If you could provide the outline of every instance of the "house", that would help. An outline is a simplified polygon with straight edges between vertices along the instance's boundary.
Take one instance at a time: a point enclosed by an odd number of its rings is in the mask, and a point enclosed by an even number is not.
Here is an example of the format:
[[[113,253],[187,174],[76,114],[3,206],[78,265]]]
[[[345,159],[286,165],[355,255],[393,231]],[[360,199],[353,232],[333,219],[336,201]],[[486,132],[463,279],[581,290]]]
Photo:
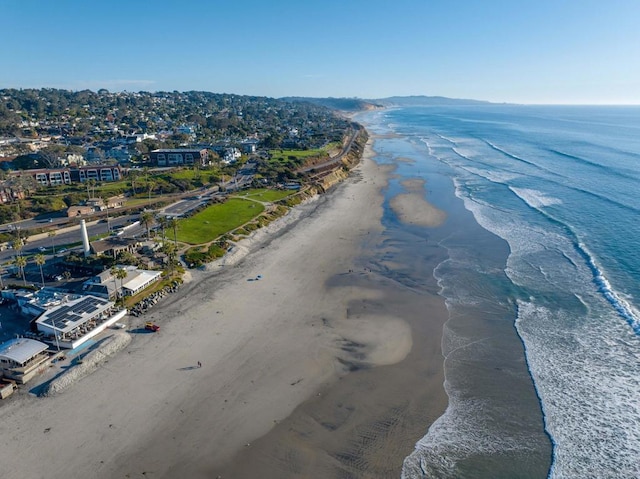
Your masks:
[[[15,189],[10,187],[0,187],[0,203],[11,203],[18,200],[26,198],[24,191],[19,189]]]
[[[134,253],[140,243],[138,240],[131,238],[112,237],[114,236],[100,240],[91,242],[90,249],[91,247],[91,253],[99,256],[102,255],[108,255],[116,258],[119,252],[126,251]]]
[[[119,195],[107,199],[106,203],[102,198],[90,198],[82,205],[76,205],[72,206],[67,209],[67,217],[74,217],[86,215],[90,215],[94,213],[103,211],[110,209],[121,208],[125,202],[123,195]]]
[[[254,138],[248,138],[240,142],[240,146],[243,153],[246,154],[250,154],[255,153],[257,149],[257,145],[259,144],[259,140],[258,140]]]
[[[105,151],[105,158],[109,159],[112,158],[120,162],[126,162],[131,160],[132,156],[128,149],[123,146],[118,146],[109,149]]]
[[[85,215],[89,215],[95,213],[94,205],[78,205],[76,206],[72,206],[67,209],[67,217],[71,218]]]
[[[151,163],[160,166],[178,166],[199,164],[201,166],[207,165],[208,159],[208,151],[205,149],[185,149],[162,149],[152,150],[150,153],[150,159]]]

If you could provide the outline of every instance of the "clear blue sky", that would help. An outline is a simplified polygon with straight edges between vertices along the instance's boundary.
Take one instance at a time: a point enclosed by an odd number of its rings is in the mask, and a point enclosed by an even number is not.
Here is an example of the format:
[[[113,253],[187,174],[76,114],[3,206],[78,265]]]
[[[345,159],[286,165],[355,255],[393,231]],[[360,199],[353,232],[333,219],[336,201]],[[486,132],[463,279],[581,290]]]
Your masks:
[[[201,90],[273,97],[291,96],[379,98],[396,95],[436,95],[503,102],[548,103],[640,104],[640,0],[226,0],[146,0],[0,0],[0,88],[55,87],[75,90],[107,88],[111,91]]]

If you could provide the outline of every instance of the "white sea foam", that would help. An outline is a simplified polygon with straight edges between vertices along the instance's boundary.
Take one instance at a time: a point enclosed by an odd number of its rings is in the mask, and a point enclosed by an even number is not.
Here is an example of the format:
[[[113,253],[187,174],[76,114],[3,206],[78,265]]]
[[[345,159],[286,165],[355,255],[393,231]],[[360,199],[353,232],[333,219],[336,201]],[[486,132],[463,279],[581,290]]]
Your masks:
[[[629,348],[640,349],[640,341],[614,316],[606,315],[606,308],[601,308],[600,314],[590,316],[577,324],[568,311],[554,310],[528,302],[520,302],[516,326],[526,345],[528,362],[542,401],[546,427],[554,441],[554,461],[550,478],[599,477],[640,478],[640,463],[637,459],[637,449],[640,439],[640,368],[638,361],[630,361]],[[572,325],[562,329],[561,324]],[[620,337],[624,337],[624,344],[619,341]]]
[[[563,204],[560,199],[549,196],[542,192],[534,189],[519,188],[511,186],[509,188],[519,197],[531,207],[536,209],[554,205]]]

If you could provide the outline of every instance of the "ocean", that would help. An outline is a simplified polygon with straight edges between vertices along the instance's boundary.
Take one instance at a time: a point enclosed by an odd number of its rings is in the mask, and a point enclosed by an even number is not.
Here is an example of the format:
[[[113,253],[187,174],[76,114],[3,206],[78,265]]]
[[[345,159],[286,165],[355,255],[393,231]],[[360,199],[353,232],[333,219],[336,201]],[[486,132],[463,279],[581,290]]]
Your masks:
[[[390,229],[403,227],[446,249],[447,257],[433,272],[451,315],[443,331],[442,348],[449,405],[445,413],[430,426],[404,463],[402,477],[461,477],[640,478],[640,195],[640,107],[476,105],[472,106],[412,107],[373,111],[357,116],[375,137],[376,161],[397,166],[386,192],[385,226]],[[401,225],[387,202],[402,191],[404,179],[426,180],[426,200],[449,214],[444,224],[435,228]]]

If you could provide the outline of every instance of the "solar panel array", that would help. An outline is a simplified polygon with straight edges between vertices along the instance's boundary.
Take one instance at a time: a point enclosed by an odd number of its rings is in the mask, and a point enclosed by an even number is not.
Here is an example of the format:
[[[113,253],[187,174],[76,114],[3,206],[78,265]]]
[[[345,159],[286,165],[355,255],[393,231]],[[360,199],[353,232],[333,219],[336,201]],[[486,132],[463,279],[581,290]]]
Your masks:
[[[64,305],[53,311],[47,314],[45,322],[59,329],[64,329],[67,321],[76,322],[82,320],[83,313],[86,313],[90,315],[109,303],[106,300],[94,297],[87,297],[76,303],[69,305]]]

